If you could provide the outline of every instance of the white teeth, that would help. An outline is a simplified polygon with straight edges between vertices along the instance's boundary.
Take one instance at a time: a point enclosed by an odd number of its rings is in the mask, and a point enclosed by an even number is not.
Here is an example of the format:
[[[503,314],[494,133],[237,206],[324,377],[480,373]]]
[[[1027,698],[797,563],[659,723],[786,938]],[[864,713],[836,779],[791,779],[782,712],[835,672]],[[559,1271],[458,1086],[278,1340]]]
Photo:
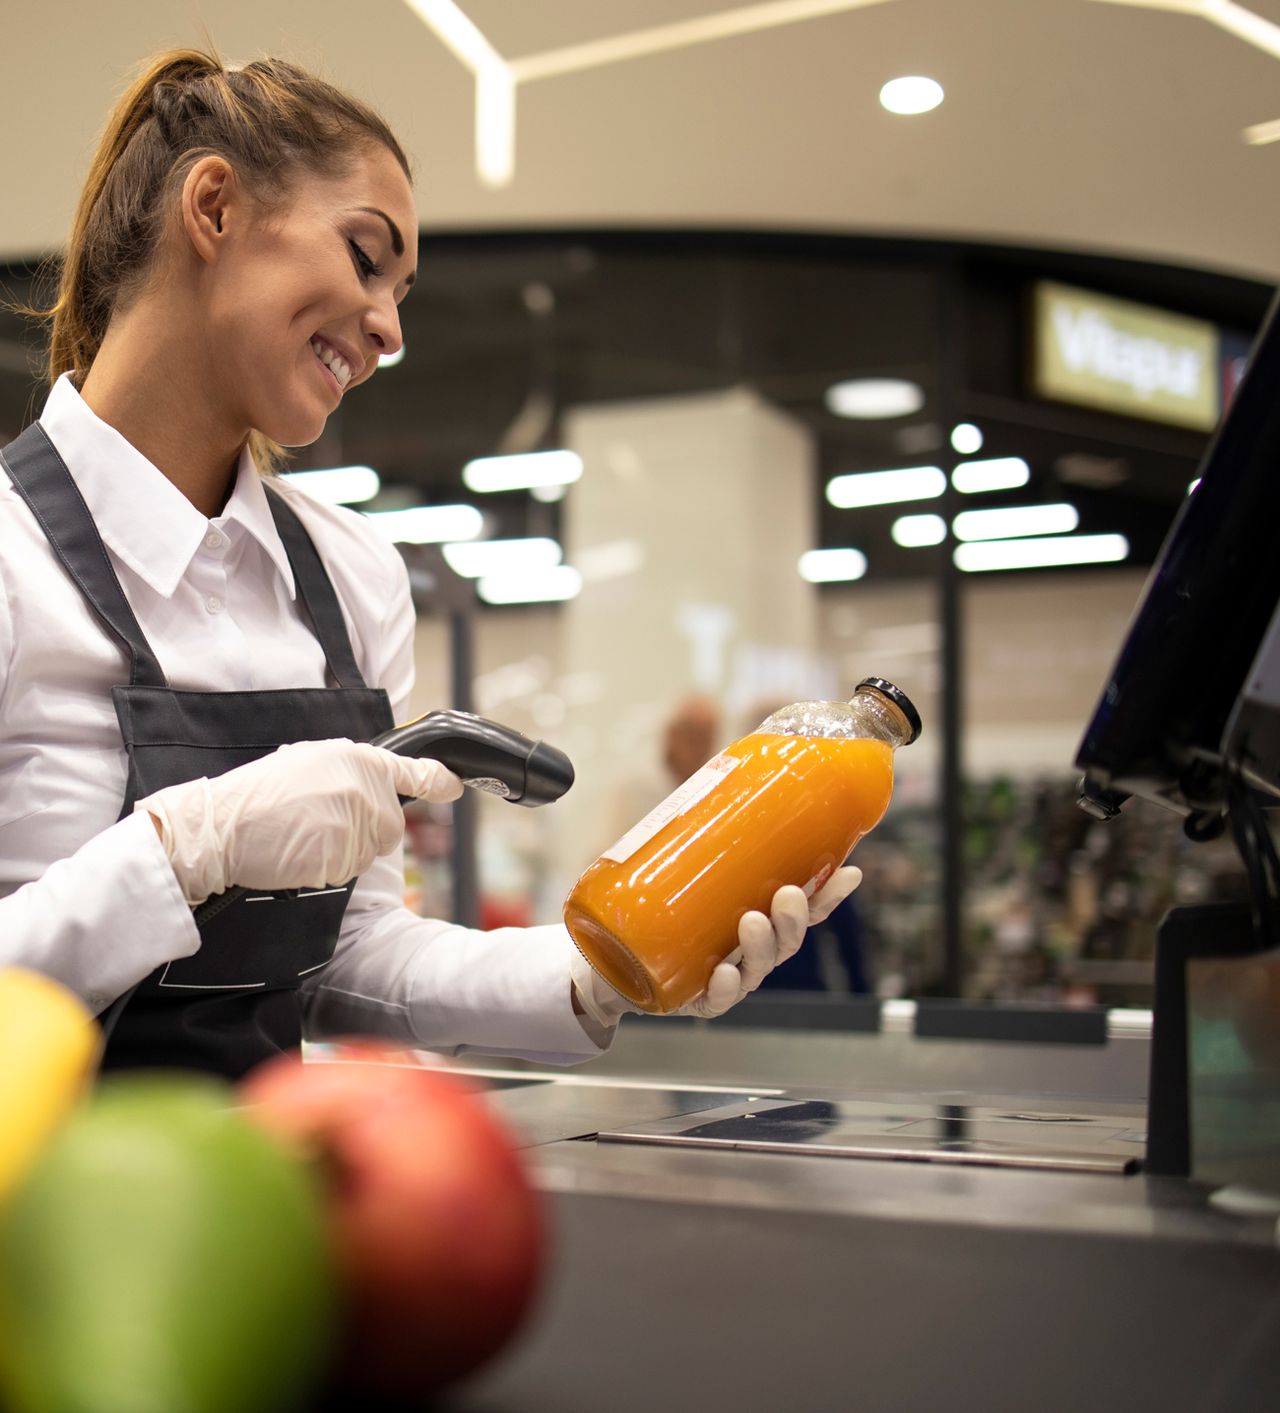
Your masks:
[[[351,377],[351,370],[348,364],[332,349],[317,339],[313,339],[310,344],[313,351],[324,364],[329,367],[339,384],[340,388],[344,390]]]

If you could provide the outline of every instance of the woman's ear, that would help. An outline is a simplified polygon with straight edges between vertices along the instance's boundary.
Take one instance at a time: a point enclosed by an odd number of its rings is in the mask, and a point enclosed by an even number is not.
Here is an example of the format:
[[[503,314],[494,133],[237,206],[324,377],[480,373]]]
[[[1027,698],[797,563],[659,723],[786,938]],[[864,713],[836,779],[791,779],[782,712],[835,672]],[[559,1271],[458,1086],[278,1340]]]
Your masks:
[[[196,162],[186,176],[181,193],[181,220],[183,229],[194,253],[200,261],[211,262],[216,260],[224,243],[232,206],[238,201],[240,194],[234,171],[225,158],[210,154]]]

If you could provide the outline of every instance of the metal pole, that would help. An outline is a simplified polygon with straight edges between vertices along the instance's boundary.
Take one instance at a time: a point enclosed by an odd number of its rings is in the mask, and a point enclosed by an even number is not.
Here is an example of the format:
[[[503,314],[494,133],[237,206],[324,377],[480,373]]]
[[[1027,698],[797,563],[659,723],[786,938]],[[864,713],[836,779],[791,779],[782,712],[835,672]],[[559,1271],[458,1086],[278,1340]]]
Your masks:
[[[479,893],[477,859],[478,802],[474,791],[467,789],[453,807],[453,911],[455,921],[469,928],[479,925]],[[452,704],[457,710],[471,711],[474,668],[473,620],[471,613],[464,608],[454,608],[449,613]]]
[[[941,267],[939,287],[939,351],[938,412],[946,443],[942,463],[948,479],[942,509],[948,528],[943,547],[938,588],[938,609],[941,632],[941,738],[939,787],[942,807],[941,883],[943,963],[941,982],[944,995],[959,996],[962,990],[965,892],[962,734],[963,726],[963,607],[960,574],[952,557],[956,542],[951,526],[959,506],[951,476],[956,461],[949,435],[958,418],[963,380],[962,341],[964,334],[962,270],[954,257]]]

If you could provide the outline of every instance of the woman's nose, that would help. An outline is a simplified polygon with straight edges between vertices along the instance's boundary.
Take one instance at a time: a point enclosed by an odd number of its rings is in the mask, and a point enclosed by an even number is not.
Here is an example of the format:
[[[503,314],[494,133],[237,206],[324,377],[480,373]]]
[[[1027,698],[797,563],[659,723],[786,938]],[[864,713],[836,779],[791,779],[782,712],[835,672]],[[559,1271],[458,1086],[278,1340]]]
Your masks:
[[[365,319],[365,333],[376,347],[380,356],[393,354],[399,351],[403,343],[398,307],[391,298],[372,305]]]

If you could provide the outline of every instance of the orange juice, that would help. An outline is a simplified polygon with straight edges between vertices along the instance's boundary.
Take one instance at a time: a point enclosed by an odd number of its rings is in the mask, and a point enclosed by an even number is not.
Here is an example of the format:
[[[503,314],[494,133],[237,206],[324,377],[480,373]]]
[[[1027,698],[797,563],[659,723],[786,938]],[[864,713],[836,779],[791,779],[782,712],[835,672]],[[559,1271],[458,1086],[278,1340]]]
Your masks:
[[[714,967],[736,949],[738,922],[748,910],[768,911],[773,894],[784,884],[798,884],[812,896],[885,812],[892,791],[894,740],[784,734],[769,730],[773,717],[759,730],[735,742],[696,773],[592,865],[576,883],[565,905],[564,918],[574,941],[598,973],[633,1004],[646,1011],[668,1013],[704,991]]]

